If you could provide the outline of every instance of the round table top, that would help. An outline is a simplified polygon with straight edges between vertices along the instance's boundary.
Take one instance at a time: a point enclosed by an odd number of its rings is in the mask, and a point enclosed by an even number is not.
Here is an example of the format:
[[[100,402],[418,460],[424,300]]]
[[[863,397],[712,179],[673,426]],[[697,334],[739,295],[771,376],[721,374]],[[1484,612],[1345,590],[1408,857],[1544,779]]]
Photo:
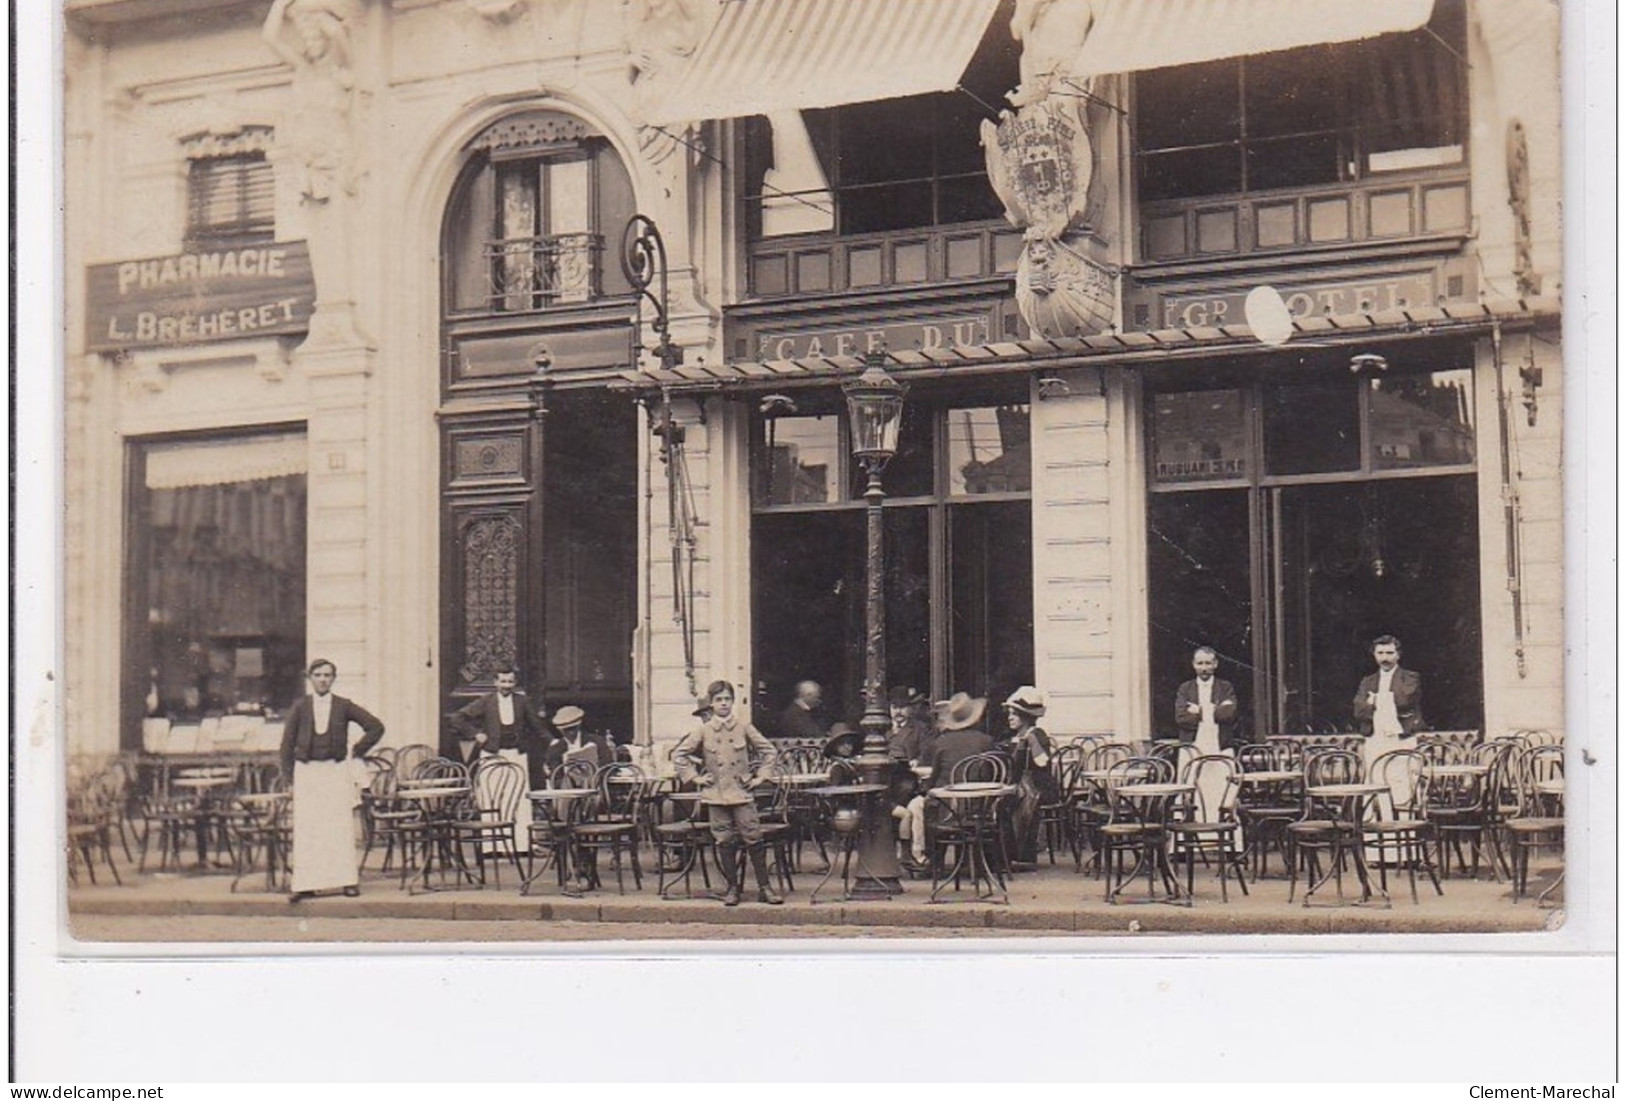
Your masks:
[[[1333,798],[1340,797],[1349,797],[1378,794],[1386,789],[1385,785],[1366,783],[1343,783],[1307,787],[1306,791],[1309,796]]]
[[[533,800],[555,799],[562,800],[581,797],[594,794],[596,789],[592,788],[550,788],[532,790],[527,793],[527,797]]]
[[[1013,785],[990,782],[963,782],[933,789],[929,794],[940,799],[963,799],[1000,796],[1014,793],[1018,789]]]
[[[1467,777],[1487,775],[1491,766],[1484,764],[1461,763],[1463,764],[1428,764],[1424,770],[1430,775],[1436,777]]]
[[[266,804],[287,800],[291,798],[291,793],[284,791],[274,791],[276,792],[255,793],[245,794],[238,797],[239,802],[251,805]]]
[[[884,792],[888,789],[886,785],[880,784],[859,784],[834,785],[809,788],[809,793],[820,796],[835,797],[854,795],[866,795]]]
[[[1245,784],[1281,783],[1301,779],[1302,775],[1301,771],[1293,770],[1275,770],[1269,771],[1242,772],[1238,774],[1238,782]]]
[[[1537,794],[1561,796],[1566,792],[1565,779],[1551,779],[1553,780],[1537,781],[1533,784],[1533,789]]]
[[[441,787],[420,787],[396,791],[396,798],[419,800],[430,800],[468,794],[471,789],[466,786],[445,786]]]
[[[398,779],[396,783],[397,791],[416,788],[428,788],[446,786],[446,780],[442,777],[407,777]]]
[[[829,780],[829,773],[786,773],[768,777],[771,782],[795,786],[808,786],[824,784]]]
[[[1126,783],[1118,786],[1116,790],[1121,795],[1138,798],[1149,798],[1171,796],[1190,793],[1196,790],[1195,785],[1176,783]]]

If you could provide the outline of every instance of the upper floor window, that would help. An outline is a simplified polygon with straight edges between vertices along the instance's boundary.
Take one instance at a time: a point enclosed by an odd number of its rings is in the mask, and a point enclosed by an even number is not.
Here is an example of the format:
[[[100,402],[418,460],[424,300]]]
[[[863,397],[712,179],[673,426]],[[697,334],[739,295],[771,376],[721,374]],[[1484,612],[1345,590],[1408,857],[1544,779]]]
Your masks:
[[[275,184],[273,170],[265,155],[272,134],[269,128],[249,127],[231,134],[199,134],[182,143],[188,158],[186,240],[188,248],[220,243],[271,239],[275,230]]]
[[[1155,201],[1350,182],[1391,172],[1463,164],[1466,126],[1465,0],[1438,0],[1428,26],[1410,33],[1385,35],[1368,41],[1306,48],[1147,72],[1137,76],[1134,120],[1140,200]]]
[[[493,125],[471,144],[471,160],[456,190],[448,213],[445,240],[448,308],[450,312],[520,312],[587,302],[602,296],[630,293],[616,257],[620,231],[635,210],[630,180],[619,159],[603,138],[581,121],[555,112],[533,112]]]
[[[1019,81],[1019,49],[1009,33],[1009,13],[1002,8],[992,20],[960,83],[963,90],[749,118],[743,122],[747,215],[752,240],[814,231],[844,236],[974,222],[1002,217],[1003,208],[987,179],[978,126],[996,110]]]

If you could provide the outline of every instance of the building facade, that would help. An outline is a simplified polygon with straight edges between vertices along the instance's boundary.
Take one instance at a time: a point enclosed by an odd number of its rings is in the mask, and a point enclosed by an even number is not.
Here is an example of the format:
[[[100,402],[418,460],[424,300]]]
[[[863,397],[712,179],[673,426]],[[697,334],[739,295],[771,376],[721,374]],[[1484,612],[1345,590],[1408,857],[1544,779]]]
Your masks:
[[[1345,724],[1375,635],[1399,635],[1438,729],[1560,728],[1563,675],[1558,8],[1545,0],[1207,0],[1151,5],[1109,0],[673,0],[66,0],[67,746],[85,753],[260,744],[317,655],[337,661],[340,690],[381,713],[393,744],[439,741],[446,714],[510,663],[550,710],[568,702],[661,765],[706,681],[730,679],[764,728],[808,677],[846,719],[862,710],[864,487],[851,452],[840,383],[872,360],[908,386],[899,450],[884,472],[889,679],[934,696],[1046,688],[1053,733],[1152,737],[1172,729],[1174,692],[1197,644],[1215,647],[1254,734]],[[624,256],[635,213],[659,227],[661,263]]]

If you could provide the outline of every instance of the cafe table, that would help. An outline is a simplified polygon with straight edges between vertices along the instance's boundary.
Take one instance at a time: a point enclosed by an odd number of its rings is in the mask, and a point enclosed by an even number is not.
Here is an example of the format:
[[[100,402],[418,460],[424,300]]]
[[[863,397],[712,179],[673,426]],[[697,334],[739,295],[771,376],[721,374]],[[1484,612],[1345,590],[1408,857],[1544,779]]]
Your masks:
[[[465,785],[411,785],[398,788],[394,796],[399,800],[418,804],[422,814],[421,821],[410,827],[422,832],[423,860],[419,876],[410,875],[411,861],[402,859],[402,885],[409,894],[414,893],[413,880],[426,892],[435,890],[428,881],[438,853],[443,884],[447,867],[453,867],[460,877],[471,883],[478,881],[467,866],[454,834],[453,817],[460,802],[470,795],[471,789]]]
[[[1129,874],[1111,886],[1110,868],[1106,869],[1107,902],[1179,902],[1184,898],[1169,862],[1166,826],[1174,807],[1194,794],[1197,788],[1193,784],[1152,782],[1130,782],[1118,784],[1109,789],[1114,821],[1103,828],[1109,831],[1119,812],[1124,812],[1130,821],[1142,827],[1135,865]],[[1138,878],[1142,871],[1146,874],[1147,894],[1143,900],[1120,898],[1122,892]],[[1160,898],[1156,895],[1156,883],[1160,876],[1166,894]]]
[[[999,826],[998,811],[1000,801],[1018,793],[1015,785],[986,781],[957,783],[931,789],[926,798],[947,805],[950,816],[931,843],[933,854],[933,881],[929,903],[945,902],[940,893],[951,883],[956,887],[963,876],[970,875],[976,901],[997,901],[1007,905],[1009,900],[1004,875],[1009,863]],[[937,844],[953,845],[955,856],[952,866],[945,866],[934,858]]]
[[[1351,855],[1361,886],[1361,896],[1356,905],[1373,901],[1375,893],[1380,893],[1385,905],[1392,904],[1387,892],[1379,887],[1374,888],[1369,871],[1361,829],[1368,802],[1387,790],[1386,785],[1373,783],[1341,783],[1306,787],[1305,794],[1315,808],[1309,814],[1317,819],[1323,815],[1333,822],[1328,867],[1317,879],[1311,877],[1304,899],[1305,908],[1310,906],[1312,897],[1334,876],[1340,905],[1342,900],[1341,856],[1346,852]]]
[[[237,779],[237,769],[222,767],[205,767],[185,770],[172,776],[169,781],[170,788],[180,788],[197,799],[194,826],[198,856],[197,869],[209,868],[207,835],[211,826],[219,827],[222,820],[217,798],[224,790],[235,786]]]
[[[532,837],[527,841],[532,860],[532,869],[521,885],[521,895],[528,895],[531,885],[546,868],[534,869],[534,829],[545,822],[551,833],[550,844],[554,854],[558,881],[562,893],[568,897],[580,897],[587,888],[585,882],[571,880],[572,865],[568,827],[578,817],[574,809],[578,802],[596,794],[596,789],[589,787],[580,788],[558,787],[532,790],[526,794],[532,809]]]
[[[879,849],[891,845],[890,832],[880,820],[880,815],[889,813],[882,796],[890,789],[884,784],[854,783],[810,787],[802,790],[830,805],[832,830],[839,844],[839,861],[842,877],[842,901],[867,900],[890,898],[893,892],[885,877],[886,868],[895,865],[895,853],[885,853],[889,860],[882,860]],[[837,861],[831,860],[828,871],[809,897],[810,904],[817,904],[819,893],[836,873]],[[858,862],[855,877],[852,867],[854,856]]]

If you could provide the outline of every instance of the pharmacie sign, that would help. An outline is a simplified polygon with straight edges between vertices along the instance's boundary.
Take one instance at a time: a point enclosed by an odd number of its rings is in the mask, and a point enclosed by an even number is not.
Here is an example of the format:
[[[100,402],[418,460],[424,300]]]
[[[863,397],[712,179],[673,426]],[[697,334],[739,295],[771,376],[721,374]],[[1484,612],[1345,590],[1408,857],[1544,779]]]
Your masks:
[[[307,245],[301,242],[279,242],[88,266],[87,271],[87,350],[99,352],[186,345],[261,336],[305,333],[314,309],[315,289]]]

